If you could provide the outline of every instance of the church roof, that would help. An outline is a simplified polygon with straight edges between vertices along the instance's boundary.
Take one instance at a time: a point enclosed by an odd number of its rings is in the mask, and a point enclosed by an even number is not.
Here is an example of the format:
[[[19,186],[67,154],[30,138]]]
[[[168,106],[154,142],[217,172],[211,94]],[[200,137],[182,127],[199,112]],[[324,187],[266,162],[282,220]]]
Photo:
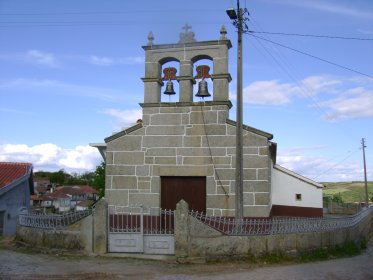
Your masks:
[[[247,125],[243,125],[243,129],[258,135],[268,138],[268,140],[269,140],[273,139],[273,135],[269,133],[263,131],[252,127]],[[237,122],[229,119],[227,119],[227,123],[231,125],[236,126],[237,124]]]

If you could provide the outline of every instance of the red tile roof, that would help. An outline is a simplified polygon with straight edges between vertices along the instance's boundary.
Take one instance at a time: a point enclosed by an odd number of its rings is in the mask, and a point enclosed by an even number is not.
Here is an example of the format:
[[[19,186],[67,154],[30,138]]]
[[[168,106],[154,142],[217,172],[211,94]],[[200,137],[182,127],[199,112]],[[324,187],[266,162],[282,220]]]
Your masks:
[[[32,164],[28,163],[3,162],[0,162],[0,189],[8,185],[27,174],[27,173],[32,166]]]
[[[82,195],[92,193],[97,193],[97,192],[94,188],[84,185],[86,186],[62,186],[57,188],[54,192],[45,194],[44,196],[45,200],[51,200],[59,198],[69,198],[70,196],[77,195]]]
[[[79,186],[81,190],[82,190],[86,193],[91,193],[96,194],[98,193],[96,189],[88,185],[81,185]]]

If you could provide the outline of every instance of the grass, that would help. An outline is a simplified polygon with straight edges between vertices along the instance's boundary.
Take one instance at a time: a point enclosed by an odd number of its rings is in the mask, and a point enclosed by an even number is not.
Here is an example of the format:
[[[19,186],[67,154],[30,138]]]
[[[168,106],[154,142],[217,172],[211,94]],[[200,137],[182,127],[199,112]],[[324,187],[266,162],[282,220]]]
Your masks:
[[[323,261],[333,259],[349,257],[355,256],[361,253],[361,251],[367,249],[367,241],[363,240],[358,244],[352,241],[346,242],[344,244],[316,249],[308,251],[293,255],[289,255],[281,252],[276,252],[266,253],[260,256],[254,256],[249,250],[246,256],[227,257],[223,258],[212,259],[208,260],[208,264],[227,263],[236,263],[247,264],[256,266],[269,265],[285,264],[300,263]]]
[[[364,239],[360,244],[356,244],[356,243],[352,241],[346,242],[344,244],[322,248],[317,249],[301,253],[299,256],[288,256],[281,253],[268,253],[256,259],[256,262],[267,264],[271,264],[292,263],[296,263],[313,262],[339,258],[350,257],[355,256],[361,253],[361,251],[367,248],[367,243]]]
[[[330,247],[317,249],[311,252],[309,252],[300,256],[300,262],[310,262],[319,261],[338,258],[349,257],[355,256],[359,254],[360,254],[361,250],[366,248],[366,242],[361,242],[361,244],[359,245],[352,241],[348,242],[347,242],[342,245],[338,245]]]
[[[341,197],[344,203],[363,202],[365,201],[365,186],[364,182],[340,182],[336,183],[324,183],[325,187],[323,191],[323,195],[331,197],[336,194],[340,194]],[[373,197],[373,182],[368,182],[368,191],[369,197]]]

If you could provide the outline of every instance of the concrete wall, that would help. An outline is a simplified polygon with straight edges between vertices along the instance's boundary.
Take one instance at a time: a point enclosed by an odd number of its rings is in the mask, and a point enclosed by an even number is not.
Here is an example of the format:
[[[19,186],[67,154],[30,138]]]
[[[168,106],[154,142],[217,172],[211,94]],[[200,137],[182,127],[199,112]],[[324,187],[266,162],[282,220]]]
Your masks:
[[[294,254],[314,249],[342,244],[348,241],[352,241],[359,242],[363,240],[368,240],[371,232],[373,221],[373,211],[358,224],[355,227],[325,232],[319,232],[292,234],[257,236],[227,236],[213,229],[196,219],[188,215],[188,208],[186,204],[178,204],[176,217],[181,217],[180,221],[176,220],[175,231],[175,255],[181,261],[188,261],[188,258],[211,258],[233,256],[247,256],[248,254],[258,256],[268,253],[273,253]]]
[[[320,214],[322,214],[323,203],[322,196],[322,191],[323,185],[319,184],[299,175],[280,166],[275,165],[272,170],[272,204],[274,208],[288,207],[293,207],[294,211],[301,208],[311,209],[314,208],[320,209]]]
[[[340,204],[336,202],[329,202],[327,208],[328,206],[328,213],[330,214],[334,214],[351,215],[356,214],[360,209],[360,208],[359,204],[351,203],[346,203]]]

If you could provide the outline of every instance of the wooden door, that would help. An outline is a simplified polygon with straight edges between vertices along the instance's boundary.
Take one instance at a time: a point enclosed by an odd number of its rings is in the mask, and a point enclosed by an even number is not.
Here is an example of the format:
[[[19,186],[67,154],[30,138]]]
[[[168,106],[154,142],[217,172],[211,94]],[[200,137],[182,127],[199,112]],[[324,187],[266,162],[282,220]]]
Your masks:
[[[176,209],[176,204],[182,199],[186,201],[189,205],[189,209],[201,212],[206,212],[206,177],[189,177],[169,176],[161,177],[161,209],[169,209],[173,210]]]

